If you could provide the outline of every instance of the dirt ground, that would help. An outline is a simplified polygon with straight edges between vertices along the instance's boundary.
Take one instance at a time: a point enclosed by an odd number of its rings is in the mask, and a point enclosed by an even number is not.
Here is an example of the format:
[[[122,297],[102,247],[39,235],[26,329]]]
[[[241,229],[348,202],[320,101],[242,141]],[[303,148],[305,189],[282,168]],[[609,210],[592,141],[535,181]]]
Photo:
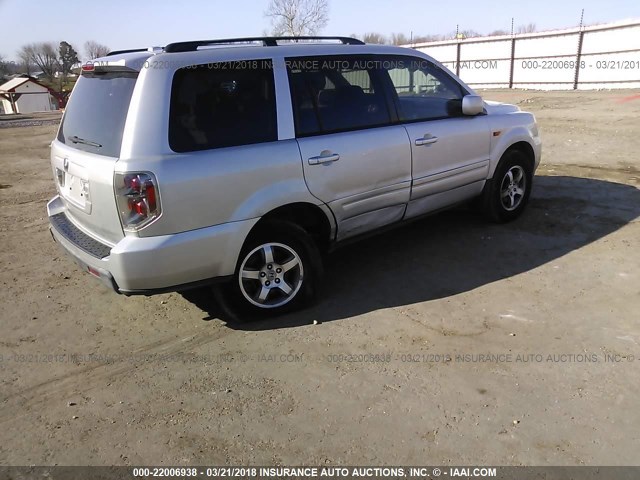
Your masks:
[[[51,239],[44,207],[54,191],[47,150],[56,128],[50,125],[0,129],[0,465],[166,465],[261,464],[364,465],[368,464],[637,465],[640,448],[640,244],[640,202],[638,156],[640,149],[640,100],[623,100],[636,92],[575,92],[483,91],[485,98],[516,103],[537,115],[544,141],[544,153],[528,212],[515,223],[494,226],[468,210],[450,211],[341,249],[328,259],[323,300],[311,309],[255,325],[225,324],[207,292],[129,298],[111,293],[75,266]]]

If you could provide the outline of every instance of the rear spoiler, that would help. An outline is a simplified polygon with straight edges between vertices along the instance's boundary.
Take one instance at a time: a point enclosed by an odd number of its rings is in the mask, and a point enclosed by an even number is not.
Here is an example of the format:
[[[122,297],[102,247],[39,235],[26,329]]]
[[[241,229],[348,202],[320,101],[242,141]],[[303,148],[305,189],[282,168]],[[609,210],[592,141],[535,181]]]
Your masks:
[[[124,59],[116,60],[115,61],[103,60],[98,59],[93,61],[87,61],[81,68],[81,74],[86,75],[106,73],[131,73],[136,74],[140,72],[138,70],[126,65]]]
[[[132,53],[149,51],[149,49],[143,48],[141,49],[133,49],[121,50],[111,51],[105,56],[112,56],[124,54],[128,53]]]

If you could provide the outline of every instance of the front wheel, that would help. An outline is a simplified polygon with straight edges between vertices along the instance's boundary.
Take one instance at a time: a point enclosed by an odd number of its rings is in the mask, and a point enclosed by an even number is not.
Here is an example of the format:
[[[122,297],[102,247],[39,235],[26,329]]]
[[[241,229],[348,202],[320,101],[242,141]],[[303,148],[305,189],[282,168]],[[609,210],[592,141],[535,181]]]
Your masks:
[[[314,300],[322,272],[322,266],[320,254],[312,238],[299,226],[286,222],[268,222],[249,238],[242,249],[234,277],[224,293],[224,298],[232,309],[239,320],[252,320],[267,316],[278,315],[301,307]]]
[[[513,220],[519,216],[525,208],[531,192],[533,179],[533,173],[530,163],[525,155],[521,151],[513,150],[504,154],[494,174],[493,178],[486,183],[482,196],[482,202],[485,215],[495,222],[503,223]]]

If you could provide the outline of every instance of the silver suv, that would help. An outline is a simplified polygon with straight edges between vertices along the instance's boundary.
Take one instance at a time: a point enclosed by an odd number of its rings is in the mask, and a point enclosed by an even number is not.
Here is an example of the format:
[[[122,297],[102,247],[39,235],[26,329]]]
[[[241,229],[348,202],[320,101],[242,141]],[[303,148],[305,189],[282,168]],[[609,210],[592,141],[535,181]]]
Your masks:
[[[53,237],[90,273],[121,294],[132,295],[179,290],[223,280],[224,296],[245,316],[282,312],[312,300],[320,282],[323,254],[342,241],[477,198],[490,219],[501,222],[515,219],[525,208],[542,151],[535,117],[512,105],[484,102],[475,92],[433,58],[408,48],[364,44],[356,39],[340,37],[270,37],[174,43],[161,48],[114,52],[83,67],[51,149],[51,163],[58,193],[47,205]]]

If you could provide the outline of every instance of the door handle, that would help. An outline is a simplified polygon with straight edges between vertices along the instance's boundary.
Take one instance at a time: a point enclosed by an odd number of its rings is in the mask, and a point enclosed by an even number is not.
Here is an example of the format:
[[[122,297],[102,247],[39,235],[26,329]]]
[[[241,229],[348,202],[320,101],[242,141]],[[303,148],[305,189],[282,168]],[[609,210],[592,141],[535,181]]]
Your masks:
[[[324,155],[310,157],[308,160],[309,165],[327,164],[332,163],[340,159],[340,154],[326,154]]]
[[[430,137],[426,137],[420,138],[415,140],[415,144],[416,146],[420,146],[429,145],[437,142],[438,141],[438,137],[432,136]]]

